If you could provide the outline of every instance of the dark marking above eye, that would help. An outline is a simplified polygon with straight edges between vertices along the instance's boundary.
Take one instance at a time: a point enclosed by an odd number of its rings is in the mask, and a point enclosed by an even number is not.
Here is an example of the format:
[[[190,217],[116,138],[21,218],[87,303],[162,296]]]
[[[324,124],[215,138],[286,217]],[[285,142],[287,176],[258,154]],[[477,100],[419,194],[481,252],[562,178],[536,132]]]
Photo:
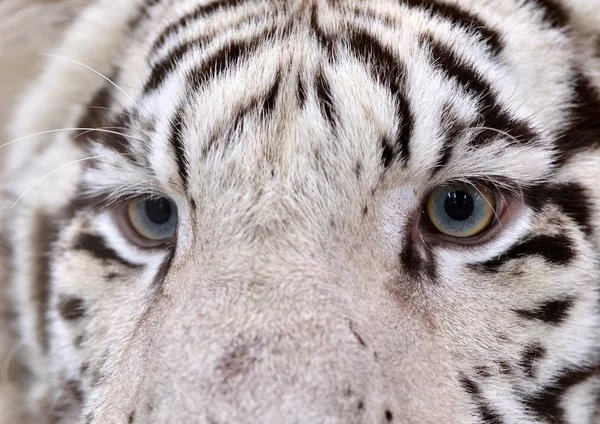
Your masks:
[[[542,19],[552,27],[557,28],[561,28],[567,26],[569,22],[569,15],[565,9],[555,0],[528,0],[526,1],[542,12]]]
[[[73,321],[81,318],[85,315],[86,309],[83,299],[75,297],[63,297],[59,300],[58,307],[59,312],[63,319],[70,321]]]
[[[499,268],[510,261],[530,257],[540,257],[548,263],[553,265],[562,266],[568,265],[575,258],[575,252],[573,248],[571,239],[563,235],[540,235],[529,237],[513,246],[506,251],[495,258],[488,261],[471,265],[472,268],[482,271],[489,272],[498,272]]]
[[[452,158],[454,147],[459,138],[465,131],[468,127],[468,123],[462,121],[454,112],[450,103],[446,103],[443,108],[440,119],[441,134],[443,138],[443,143],[439,152],[439,156],[432,172],[433,176],[445,168]]]
[[[101,128],[105,122],[109,111],[106,109],[110,108],[111,100],[111,93],[107,85],[103,85],[100,89],[97,90],[93,97],[87,105],[83,115],[78,119],[77,128]],[[84,143],[87,137],[83,137],[86,131],[84,130],[78,130],[77,134],[73,139]]]
[[[189,180],[188,162],[186,156],[183,139],[184,123],[184,115],[185,111],[182,105],[177,110],[173,118],[170,123],[171,124],[169,141],[177,164],[179,177],[184,190],[187,191]]]
[[[491,28],[481,19],[475,14],[466,10],[461,9],[458,5],[446,3],[439,0],[401,0],[401,3],[414,8],[422,8],[428,11],[434,16],[444,19],[450,22],[455,26],[478,33],[484,41],[490,48],[493,54],[499,54],[503,47],[501,36],[497,31]]]
[[[471,398],[472,402],[476,405],[478,411],[481,419],[484,424],[503,424],[503,420],[501,415],[495,411],[489,406],[476,382],[463,375],[460,378],[460,384],[465,391]]]
[[[217,0],[206,4],[200,5],[190,12],[180,17],[177,21],[172,23],[165,28],[157,38],[152,47],[151,50],[153,52],[161,48],[169,37],[183,28],[185,28],[199,19],[202,18],[206,19],[219,10],[226,10],[237,6],[245,2],[247,0]]]
[[[83,233],[78,236],[73,246],[73,249],[87,252],[99,259],[116,262],[131,269],[136,269],[142,267],[139,265],[133,264],[125,259],[120,257],[115,250],[107,246],[105,241],[101,236],[87,233]]]
[[[545,357],[546,351],[539,343],[531,345],[525,347],[521,360],[519,364],[525,375],[530,378],[535,378],[538,372],[539,366],[538,362],[542,360]]]
[[[393,420],[393,414],[390,410],[386,410],[385,413],[385,417],[387,422],[392,422]]]
[[[403,62],[396,58],[394,52],[381,44],[379,40],[363,29],[354,29],[349,36],[349,46],[356,58],[363,62],[368,64],[373,79],[387,88],[396,105],[396,117],[398,124],[397,134],[393,144],[386,138],[382,146],[384,150],[382,154],[382,160],[386,169],[396,159],[407,163],[410,157],[410,142],[415,120],[406,95],[406,68]]]
[[[134,422],[135,418],[135,411],[133,411],[133,412],[129,414],[128,423],[131,424]]]
[[[583,231],[588,236],[592,234],[592,223],[591,214],[592,204],[590,199],[591,193],[584,187],[580,184],[573,182],[553,184],[544,184],[531,187],[523,190],[524,198],[527,205],[537,212],[540,212],[546,205],[551,204],[558,206],[564,214],[575,222]]]
[[[573,155],[588,149],[596,149],[600,148],[600,115],[600,91],[583,72],[579,71],[573,76],[574,82],[574,92],[568,120],[569,124],[562,132],[556,141],[556,152],[555,163],[559,166],[564,165]]]
[[[566,368],[555,374],[559,376],[554,382],[546,386],[534,393],[524,396],[523,403],[536,414],[539,419],[554,423],[566,423],[566,415],[565,411],[561,405],[565,393],[570,389],[596,376],[600,373],[600,365],[584,366],[576,368]]]
[[[574,304],[574,300],[571,296],[563,299],[547,301],[538,305],[533,310],[527,310],[519,309],[515,311],[518,315],[526,319],[533,320],[538,320],[553,325],[559,325],[565,320],[570,310]]]
[[[476,147],[485,145],[500,135],[498,131],[510,135],[510,141],[522,144],[527,144],[536,139],[537,135],[528,123],[515,117],[499,103],[496,95],[490,83],[472,66],[453,52],[450,46],[434,38],[430,35],[423,35],[420,43],[431,51],[431,60],[435,67],[441,71],[446,77],[453,80],[464,90],[475,98],[481,99],[480,113],[483,120],[477,125],[480,129],[471,140],[471,145]]]
[[[275,28],[268,28],[262,33],[250,39],[234,40],[228,43],[214,53],[190,72],[187,77],[190,88],[197,90],[201,89],[209,80],[213,81],[220,75],[234,66],[239,66],[241,62],[245,61],[251,57],[255,51],[265,44],[265,40],[271,37],[275,32]]]

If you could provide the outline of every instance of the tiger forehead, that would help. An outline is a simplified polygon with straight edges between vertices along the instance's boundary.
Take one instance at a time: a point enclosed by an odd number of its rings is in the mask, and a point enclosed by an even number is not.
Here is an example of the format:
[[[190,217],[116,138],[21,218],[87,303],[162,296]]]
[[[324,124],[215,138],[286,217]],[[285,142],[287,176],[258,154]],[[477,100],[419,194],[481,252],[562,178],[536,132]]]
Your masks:
[[[504,51],[511,48],[508,37],[485,20],[486,13],[456,4],[397,2],[307,2],[217,1],[188,6],[164,18],[162,9],[153,10],[162,25],[140,25],[139,36],[146,40],[141,54],[133,55],[147,67],[146,77],[129,82],[124,72],[122,86],[138,86],[139,113],[153,123],[152,150],[170,153],[174,163],[163,177],[183,190],[214,178],[217,165],[222,170],[218,178],[248,180],[279,173],[298,176],[314,170],[341,170],[343,180],[352,173],[378,179],[383,172],[400,169],[415,184],[443,182],[453,178],[508,177],[524,182],[546,178],[552,158],[549,133],[566,118],[560,108],[551,107],[551,91],[562,92],[569,87],[567,79],[545,85],[504,60]],[[517,166],[513,159],[527,150],[526,163]],[[475,63],[468,57],[465,45],[479,56]],[[544,89],[544,96],[525,95]]]

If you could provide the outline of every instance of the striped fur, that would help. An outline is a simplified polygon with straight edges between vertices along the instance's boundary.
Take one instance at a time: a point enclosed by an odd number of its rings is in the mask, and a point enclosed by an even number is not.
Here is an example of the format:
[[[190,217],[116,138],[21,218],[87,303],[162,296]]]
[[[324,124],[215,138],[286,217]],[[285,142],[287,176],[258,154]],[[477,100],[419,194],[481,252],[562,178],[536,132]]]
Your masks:
[[[600,421],[600,188],[600,2],[594,0],[92,0],[65,31],[64,38],[14,109],[6,163],[3,176],[0,331],[1,351],[15,370],[9,383],[2,374],[0,404],[24,405],[24,422],[84,423],[279,423],[592,423]],[[419,224],[423,201],[436,186],[458,181],[484,186],[510,199],[510,216],[487,242],[463,246],[426,236]],[[176,201],[180,221],[174,241],[158,248],[142,249],[129,242],[115,222],[115,209],[128,199],[158,193]],[[0,423],[17,421],[4,408],[0,410]]]

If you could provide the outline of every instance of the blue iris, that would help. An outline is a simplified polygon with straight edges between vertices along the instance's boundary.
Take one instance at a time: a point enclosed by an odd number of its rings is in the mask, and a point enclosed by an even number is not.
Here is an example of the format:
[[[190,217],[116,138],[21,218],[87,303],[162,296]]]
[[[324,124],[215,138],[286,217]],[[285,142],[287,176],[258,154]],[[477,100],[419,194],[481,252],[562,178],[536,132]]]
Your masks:
[[[167,198],[162,197],[151,199],[139,199],[130,202],[128,208],[128,214],[132,225],[139,234],[141,236],[149,240],[158,241],[168,239],[174,236],[178,221],[177,208],[173,201]]]
[[[426,208],[431,222],[441,233],[460,238],[472,237],[479,234],[489,227],[494,217],[495,208],[493,199],[483,195],[475,188],[464,185],[441,187],[432,193],[427,202]]]

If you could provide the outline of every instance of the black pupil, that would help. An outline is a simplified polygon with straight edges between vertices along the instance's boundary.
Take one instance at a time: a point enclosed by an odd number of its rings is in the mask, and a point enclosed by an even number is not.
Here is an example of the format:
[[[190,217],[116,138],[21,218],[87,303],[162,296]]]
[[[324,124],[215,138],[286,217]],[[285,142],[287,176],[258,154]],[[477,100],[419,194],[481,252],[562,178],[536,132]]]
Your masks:
[[[147,200],[145,203],[145,211],[150,221],[155,224],[161,225],[167,223],[171,217],[172,213],[172,209],[170,201],[164,198],[152,200]]]
[[[473,214],[474,208],[474,202],[472,197],[468,193],[458,190],[449,192],[444,204],[445,211],[449,217],[455,220],[460,221],[466,220]]]

